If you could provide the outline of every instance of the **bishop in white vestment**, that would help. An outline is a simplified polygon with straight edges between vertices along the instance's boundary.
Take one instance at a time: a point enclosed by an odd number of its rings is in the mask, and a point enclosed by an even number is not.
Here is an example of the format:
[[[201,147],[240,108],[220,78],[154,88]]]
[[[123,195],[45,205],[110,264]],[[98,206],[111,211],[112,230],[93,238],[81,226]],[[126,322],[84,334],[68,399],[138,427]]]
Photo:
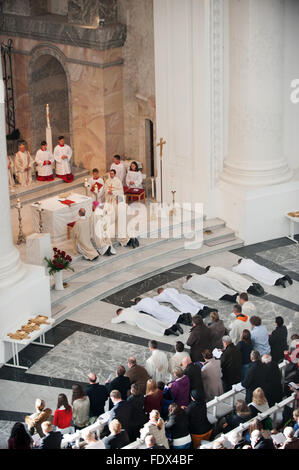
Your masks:
[[[19,149],[15,156],[14,163],[15,172],[18,183],[23,187],[31,185],[32,181],[32,164],[33,162],[29,152],[26,150],[24,142],[19,143]]]
[[[227,300],[235,303],[238,294],[234,291],[221,283],[217,280],[209,277],[205,274],[200,275],[196,274],[191,275],[187,277],[187,282],[183,284],[183,289],[190,290],[202,296],[212,300]]]
[[[58,145],[54,149],[54,157],[56,164],[56,177],[63,179],[67,183],[72,182],[74,178],[71,169],[71,165],[70,163],[72,155],[72,150],[70,146],[64,143],[64,137],[60,136],[58,139]]]
[[[123,309],[117,309],[117,316],[110,321],[115,324],[119,323],[124,322],[132,326],[136,326],[141,329],[152,335],[161,336],[165,335],[174,334],[173,330],[167,324],[163,322],[158,320],[150,315],[144,314],[139,312],[133,308],[127,308]]]
[[[40,181],[53,181],[54,179],[52,167],[54,160],[52,153],[47,149],[47,145],[46,141],[42,141],[41,144],[41,149],[38,150],[36,154],[35,161],[37,164],[37,174],[38,172],[37,180]]]
[[[251,259],[245,258],[241,258],[236,266],[233,266],[232,270],[237,273],[245,274],[257,280],[262,283],[270,286],[279,285],[285,286],[286,280],[290,284],[294,283],[288,275],[284,276],[261,265],[257,263]]]
[[[100,206],[98,201],[93,201],[93,211],[91,217],[91,237],[94,244],[98,252],[102,255],[106,255],[108,256],[116,254],[116,252],[112,244],[110,231],[111,225],[111,218],[109,213],[104,204]]]
[[[77,220],[71,232],[72,236],[74,253],[76,254],[80,253],[86,259],[91,261],[99,257],[98,253],[93,246],[91,240],[91,219],[86,217],[86,212],[84,208],[79,209],[79,220]]]

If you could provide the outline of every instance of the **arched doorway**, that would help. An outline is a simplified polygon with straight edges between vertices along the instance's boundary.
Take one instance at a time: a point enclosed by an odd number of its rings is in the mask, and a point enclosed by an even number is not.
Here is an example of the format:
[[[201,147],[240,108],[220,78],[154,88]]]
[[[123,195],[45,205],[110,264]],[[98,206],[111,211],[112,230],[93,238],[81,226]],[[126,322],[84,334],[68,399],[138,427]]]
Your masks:
[[[64,69],[60,62],[52,55],[48,54],[44,54],[39,56],[31,65],[30,82],[31,104],[31,141],[32,151],[34,152],[40,147],[40,142],[46,138],[45,130],[46,128],[46,104],[49,104],[50,112],[50,119],[52,131],[53,143],[53,147],[56,145],[57,137],[61,134],[65,136],[66,142],[70,143],[70,128],[69,105],[68,83],[66,74]]]

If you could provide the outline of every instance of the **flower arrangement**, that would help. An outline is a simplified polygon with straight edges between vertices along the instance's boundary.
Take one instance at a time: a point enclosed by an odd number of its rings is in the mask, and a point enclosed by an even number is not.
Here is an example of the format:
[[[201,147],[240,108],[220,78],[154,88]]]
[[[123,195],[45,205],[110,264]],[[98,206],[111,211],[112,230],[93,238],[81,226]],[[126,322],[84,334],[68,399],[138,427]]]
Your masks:
[[[74,270],[70,265],[72,261],[72,258],[63,251],[59,250],[58,249],[54,247],[53,249],[54,253],[54,255],[52,259],[50,259],[45,257],[45,261],[47,262],[47,266],[49,270],[49,274],[51,275],[59,271],[68,269],[72,271],[74,271]]]

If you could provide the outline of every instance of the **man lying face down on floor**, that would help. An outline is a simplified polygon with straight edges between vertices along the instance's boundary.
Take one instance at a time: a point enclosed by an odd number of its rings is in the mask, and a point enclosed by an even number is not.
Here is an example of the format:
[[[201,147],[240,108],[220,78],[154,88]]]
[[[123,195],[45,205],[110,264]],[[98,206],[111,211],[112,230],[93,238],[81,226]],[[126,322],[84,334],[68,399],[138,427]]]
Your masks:
[[[247,292],[254,295],[262,295],[265,293],[263,288],[260,284],[254,283],[239,274],[229,270],[222,267],[207,266],[205,269],[205,273],[209,278],[215,279],[233,289],[238,292]]]
[[[187,282],[183,284],[183,289],[190,290],[198,294],[211,300],[225,300],[236,303],[236,301],[238,294],[233,290],[229,288],[217,280],[210,277],[206,273],[201,275],[195,274],[189,275],[185,278]]]
[[[280,286],[286,287],[286,281],[291,285],[293,282],[289,275],[282,276],[282,275],[263,266],[250,259],[244,258],[238,259],[238,264],[231,269],[236,273],[245,274],[259,281],[260,282],[270,286]]]
[[[110,321],[115,324],[123,322],[129,324],[127,325],[135,326],[149,333],[157,336],[161,336],[165,335],[167,336],[172,334],[178,337],[179,333],[177,331],[176,325],[173,324],[173,320],[167,321],[161,321],[152,316],[148,314],[142,313],[133,308],[119,308],[116,312],[117,316]]]

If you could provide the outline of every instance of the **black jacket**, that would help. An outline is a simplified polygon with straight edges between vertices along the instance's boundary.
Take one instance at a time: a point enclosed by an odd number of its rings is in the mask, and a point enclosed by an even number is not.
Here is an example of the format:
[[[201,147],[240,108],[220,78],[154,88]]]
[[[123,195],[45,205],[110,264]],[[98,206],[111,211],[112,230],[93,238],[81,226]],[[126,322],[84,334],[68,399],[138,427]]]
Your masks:
[[[190,335],[187,341],[187,345],[191,347],[190,354],[191,360],[194,362],[202,361],[203,359],[202,352],[206,349],[210,349],[211,343],[211,332],[209,328],[205,325],[201,326],[197,325],[199,326],[192,327]]]
[[[275,447],[272,439],[266,439],[263,437],[261,437],[257,442],[253,448],[254,449],[275,449]]]
[[[90,402],[90,409],[89,416],[91,417],[98,416],[104,413],[104,411],[105,403],[109,396],[105,386],[104,385],[96,384],[91,384],[87,386],[86,390],[86,394],[89,398]]]
[[[188,418],[189,426],[189,430],[190,434],[195,434],[199,435],[204,434],[208,432],[212,429],[212,424],[208,421],[206,403],[204,402],[198,402],[192,401],[186,409],[186,411]]]
[[[196,389],[200,394],[200,395],[204,400],[205,396],[204,390],[201,373],[201,368],[198,364],[190,363],[184,370],[184,375],[188,376],[189,377],[190,385],[190,391]]]
[[[60,431],[54,432],[56,431],[51,431],[51,432],[41,439],[39,447],[41,449],[60,449],[61,447],[62,435]]]
[[[278,363],[279,362],[284,359],[284,350],[288,350],[287,339],[288,333],[287,329],[285,325],[281,325],[283,326],[278,327],[273,331],[269,337],[269,343],[271,348],[271,352],[272,360],[273,360]]]
[[[271,407],[275,405],[275,403],[279,403],[283,398],[283,390],[281,378],[281,374],[277,363],[273,361],[267,364],[264,364],[264,368],[266,376],[264,393],[265,393],[269,406]]]
[[[231,342],[226,348],[222,354],[220,359],[224,385],[225,391],[230,390],[232,385],[240,382],[242,378],[242,356],[240,350]]]
[[[266,386],[266,375],[265,364],[258,360],[259,361],[252,362],[249,366],[244,379],[242,382],[242,386],[246,388],[246,397],[245,399],[248,404],[252,401],[252,393],[257,387],[261,387],[265,394]]]
[[[141,394],[136,396],[132,395],[128,397],[127,401],[131,406],[131,410],[132,416],[134,419],[132,426],[138,426],[142,427],[148,420],[148,417],[144,410],[144,395]]]
[[[132,416],[131,410],[131,405],[129,402],[125,401],[120,401],[114,406],[113,407],[110,413],[109,424],[113,419],[117,419],[121,424],[123,429],[128,430]]]
[[[112,390],[118,390],[121,394],[121,396],[122,400],[126,400],[128,396],[128,391],[129,391],[131,387],[130,379],[124,376],[120,376],[115,378],[110,382],[105,385],[105,386],[108,393],[109,395]],[[111,399],[109,399],[109,410],[111,410],[113,406]]]
[[[103,442],[105,446],[106,449],[119,449],[129,444],[129,437],[126,431],[122,430],[119,434],[115,435],[111,434],[110,435],[103,438]]]
[[[165,428],[167,433],[172,439],[176,439],[184,437],[190,434],[189,427],[189,421],[188,416],[183,410],[178,414],[173,414],[169,416],[168,422],[165,423]]]

